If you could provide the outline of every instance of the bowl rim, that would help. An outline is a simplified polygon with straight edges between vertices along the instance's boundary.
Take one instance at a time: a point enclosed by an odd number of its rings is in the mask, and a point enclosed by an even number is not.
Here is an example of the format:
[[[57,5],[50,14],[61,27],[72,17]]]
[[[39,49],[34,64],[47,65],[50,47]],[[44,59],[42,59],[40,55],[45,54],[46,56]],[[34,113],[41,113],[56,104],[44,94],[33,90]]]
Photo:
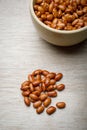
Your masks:
[[[34,0],[31,0],[30,3],[30,10],[31,14],[36,21],[40,24],[40,26],[44,27],[45,29],[50,31],[53,32],[63,34],[68,34],[79,33],[79,32],[87,30],[87,26],[81,28],[76,30],[66,30],[68,31],[64,30],[60,30],[54,29],[46,25],[38,19],[38,18],[35,13],[33,8],[33,4]]]

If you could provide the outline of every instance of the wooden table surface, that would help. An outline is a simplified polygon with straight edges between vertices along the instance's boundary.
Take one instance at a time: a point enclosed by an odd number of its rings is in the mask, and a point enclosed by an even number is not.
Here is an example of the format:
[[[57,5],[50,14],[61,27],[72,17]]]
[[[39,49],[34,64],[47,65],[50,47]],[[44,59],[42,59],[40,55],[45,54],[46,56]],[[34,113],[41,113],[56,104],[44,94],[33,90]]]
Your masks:
[[[54,46],[41,39],[38,35],[32,23],[29,11],[29,6],[30,0],[0,0],[0,130],[87,130],[87,41],[84,42],[75,46],[65,48],[61,47]],[[67,105],[64,110],[57,110],[56,113],[49,117],[44,111],[41,115],[37,115],[35,111],[32,106],[32,104],[30,108],[25,106],[23,99],[21,95],[20,86],[23,81],[27,79],[27,75],[34,70],[38,68],[56,72],[63,72],[64,76],[60,83],[64,83],[66,85],[66,89],[58,94],[58,97],[53,99],[52,104],[53,105],[58,101],[65,101]]]

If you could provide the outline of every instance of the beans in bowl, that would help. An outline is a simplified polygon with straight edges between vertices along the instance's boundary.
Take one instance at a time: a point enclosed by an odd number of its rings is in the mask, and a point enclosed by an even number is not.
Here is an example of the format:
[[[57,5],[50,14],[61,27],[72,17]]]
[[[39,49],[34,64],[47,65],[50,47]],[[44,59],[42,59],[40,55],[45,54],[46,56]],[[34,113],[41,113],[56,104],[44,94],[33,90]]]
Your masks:
[[[75,30],[81,28],[85,26],[87,26],[87,0],[36,0],[35,4],[34,5],[34,11],[36,15],[39,19],[41,21],[46,25],[52,28],[59,30]]]

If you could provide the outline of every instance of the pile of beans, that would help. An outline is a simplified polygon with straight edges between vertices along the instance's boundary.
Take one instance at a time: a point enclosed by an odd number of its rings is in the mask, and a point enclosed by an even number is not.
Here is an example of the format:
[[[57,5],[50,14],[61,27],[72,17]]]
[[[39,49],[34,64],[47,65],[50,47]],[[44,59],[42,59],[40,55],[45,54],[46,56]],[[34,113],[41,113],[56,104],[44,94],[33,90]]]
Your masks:
[[[63,102],[57,102],[55,106],[57,107],[52,106],[48,106],[51,104],[52,100],[52,98],[57,97],[58,93],[58,91],[60,91],[64,90],[65,86],[64,84],[57,84],[56,82],[60,80],[63,76],[63,74],[61,73],[57,73],[57,74],[53,72],[50,72],[46,70],[42,70],[38,69],[39,70],[36,70],[30,74],[28,76],[28,80],[22,83],[21,86],[22,94],[24,98],[24,101],[27,106],[30,106],[32,102],[33,103],[33,107],[35,108],[37,113],[39,114],[43,112],[47,107],[46,112],[46,113],[50,115],[56,111],[56,107],[60,109],[65,108],[66,104]]]
[[[40,20],[41,21],[48,26],[55,29],[60,30],[75,30],[81,28],[85,26],[87,26],[87,0],[36,0],[34,7],[34,10],[36,15]]]

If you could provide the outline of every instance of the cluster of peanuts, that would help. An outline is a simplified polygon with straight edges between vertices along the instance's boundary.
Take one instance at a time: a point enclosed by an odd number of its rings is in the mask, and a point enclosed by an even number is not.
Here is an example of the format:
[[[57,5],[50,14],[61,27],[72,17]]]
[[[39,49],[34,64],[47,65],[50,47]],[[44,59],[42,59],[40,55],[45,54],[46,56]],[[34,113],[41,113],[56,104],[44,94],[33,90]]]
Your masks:
[[[65,102],[57,102],[55,106],[57,107],[52,106],[48,106],[51,104],[52,100],[53,97],[57,97],[58,93],[58,91],[62,91],[65,87],[65,85],[63,84],[57,84],[56,82],[60,80],[63,76],[63,74],[61,73],[57,73],[57,74],[53,72],[48,72],[50,71],[44,70],[39,69],[34,71],[33,70],[32,74],[29,74],[28,76],[28,80],[22,83],[21,87],[23,98],[24,96],[24,101],[27,106],[30,106],[32,102],[33,103],[33,107],[35,108],[37,113],[39,114],[43,112],[46,107],[46,113],[50,115],[54,113],[56,111],[56,107],[62,109],[63,107],[64,109],[66,105]]]
[[[87,0],[36,0],[35,4],[34,5],[34,10],[36,15],[40,20],[41,21],[48,26],[55,29],[60,30],[75,30],[81,28],[85,26],[87,26]]]

